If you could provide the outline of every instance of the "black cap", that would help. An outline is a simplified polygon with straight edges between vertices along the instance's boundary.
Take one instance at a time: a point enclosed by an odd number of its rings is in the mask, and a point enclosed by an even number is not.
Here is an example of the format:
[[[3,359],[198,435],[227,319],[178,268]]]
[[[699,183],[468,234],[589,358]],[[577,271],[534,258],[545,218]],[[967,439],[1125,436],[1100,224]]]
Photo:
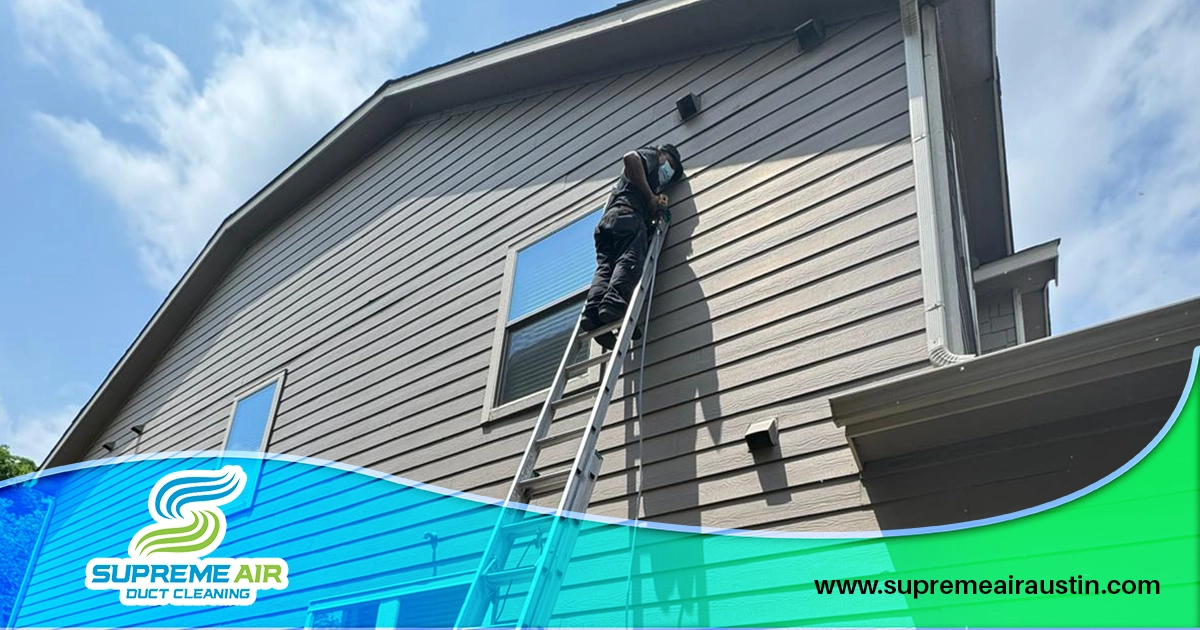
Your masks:
[[[683,165],[680,153],[674,145],[670,144],[664,144],[658,147],[658,149],[663,152],[668,154],[679,167],[673,177],[671,181],[678,181],[682,176]]]

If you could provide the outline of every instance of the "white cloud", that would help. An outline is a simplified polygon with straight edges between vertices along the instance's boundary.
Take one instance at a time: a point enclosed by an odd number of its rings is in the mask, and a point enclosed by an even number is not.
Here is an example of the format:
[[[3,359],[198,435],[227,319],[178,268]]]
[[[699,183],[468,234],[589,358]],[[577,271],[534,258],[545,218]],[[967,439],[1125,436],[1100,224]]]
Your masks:
[[[157,289],[172,286],[222,219],[282,170],[386,80],[396,75],[401,62],[425,36],[417,0],[360,0],[322,3],[291,1],[266,4],[226,0],[223,21],[216,26],[218,50],[209,76],[198,80],[183,61],[169,49],[144,36],[130,42],[117,40],[105,27],[100,17],[77,0],[14,0],[14,14],[21,48],[27,59],[98,94],[114,116],[144,133],[146,139],[123,139],[121,129],[105,129],[92,120],[69,118],[50,112],[35,112],[33,121],[62,147],[82,176],[112,198],[124,212],[147,277]]]
[[[1014,228],[1018,248],[1062,236],[1060,286],[1054,296],[1054,327],[1058,333],[1199,295],[1195,272],[1200,266],[1200,134],[1200,80],[1200,5],[1189,0],[1038,2],[1034,0],[1007,0],[998,3],[998,40]]]
[[[5,408],[3,399],[0,399],[0,444],[7,444],[13,454],[29,458],[39,465],[80,410],[79,405],[64,405],[48,411],[30,414],[24,414],[14,417]]]

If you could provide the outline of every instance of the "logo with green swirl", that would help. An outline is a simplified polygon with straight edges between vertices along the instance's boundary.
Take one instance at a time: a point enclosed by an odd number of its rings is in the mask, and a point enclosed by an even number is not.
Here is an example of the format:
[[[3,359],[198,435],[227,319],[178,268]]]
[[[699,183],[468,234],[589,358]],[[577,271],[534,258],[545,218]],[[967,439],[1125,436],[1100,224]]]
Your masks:
[[[143,528],[133,537],[128,549],[131,558],[143,558],[165,554],[188,554],[198,557],[206,555],[217,548],[223,540],[227,525],[221,506],[228,503],[240,495],[246,484],[246,475],[240,466],[226,466],[218,471],[182,471],[169,474],[158,481],[151,492],[148,500],[149,512],[156,523]]]
[[[159,480],[149,494],[147,505],[154,523],[140,529],[132,538],[128,547],[129,558],[95,558],[88,563],[85,584],[91,590],[119,590],[121,602],[128,605],[248,605],[255,602],[258,590],[281,590],[287,587],[287,563],[279,558],[203,558],[217,549],[224,540],[227,530],[226,516],[221,508],[238,497],[246,486],[247,478],[241,466],[227,465],[218,470],[189,470],[170,473]]]

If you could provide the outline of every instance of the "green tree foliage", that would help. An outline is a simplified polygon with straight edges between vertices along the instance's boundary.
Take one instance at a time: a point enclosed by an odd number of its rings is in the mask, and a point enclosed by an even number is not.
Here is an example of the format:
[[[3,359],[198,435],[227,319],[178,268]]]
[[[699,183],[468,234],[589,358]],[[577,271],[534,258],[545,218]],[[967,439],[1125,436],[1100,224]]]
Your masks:
[[[18,591],[25,576],[31,553],[35,545],[47,513],[47,502],[44,494],[33,487],[35,481],[0,487],[0,627],[7,622]],[[6,445],[0,445],[0,481],[33,472],[37,467],[30,459],[13,455]]]
[[[7,445],[0,444],[0,481],[30,473],[36,471],[36,466],[34,462],[27,458],[12,454]]]

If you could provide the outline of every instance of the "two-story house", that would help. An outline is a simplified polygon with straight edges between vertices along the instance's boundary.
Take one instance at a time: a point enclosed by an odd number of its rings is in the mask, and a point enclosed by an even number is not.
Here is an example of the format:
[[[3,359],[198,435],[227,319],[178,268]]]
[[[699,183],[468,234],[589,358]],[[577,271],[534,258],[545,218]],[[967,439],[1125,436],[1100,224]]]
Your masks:
[[[484,496],[501,496],[510,482],[572,326],[593,267],[592,232],[624,151],[670,141],[683,153],[687,177],[672,191],[670,227],[658,267],[644,362],[642,405],[634,405],[632,364],[614,395],[600,443],[605,459],[588,512],[684,525],[799,531],[869,531],[951,523],[1028,508],[1085,486],[1127,462],[1162,427],[1184,383],[1191,348],[1200,338],[1193,302],[1061,336],[1051,336],[1047,284],[1057,280],[1057,242],[1014,251],[991,0],[645,0],[631,2],[388,82],[250,200],[228,217],[47,458],[45,468],[120,455],[230,448],[312,456]],[[765,450],[747,447],[746,428],[773,419],[777,443]],[[550,464],[570,461],[574,444],[567,442],[542,455]],[[586,415],[586,399],[554,426],[577,428]],[[36,579],[24,597],[37,600]]]

